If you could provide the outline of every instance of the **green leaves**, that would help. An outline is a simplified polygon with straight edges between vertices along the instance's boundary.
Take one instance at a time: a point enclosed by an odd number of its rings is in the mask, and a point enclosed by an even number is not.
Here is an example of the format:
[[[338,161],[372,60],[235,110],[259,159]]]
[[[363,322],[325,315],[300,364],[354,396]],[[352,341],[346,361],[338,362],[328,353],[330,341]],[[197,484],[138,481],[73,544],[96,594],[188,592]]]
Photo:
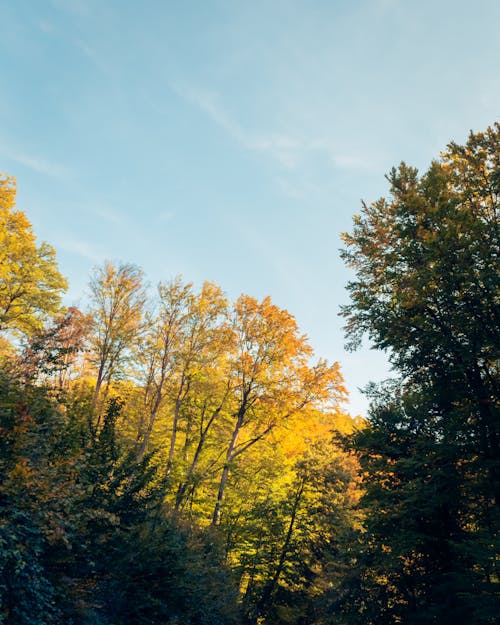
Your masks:
[[[423,176],[403,163],[388,175],[391,196],[364,207],[350,235],[345,235],[344,259],[357,275],[348,287],[352,302],[342,310],[347,320],[347,336],[355,345],[366,332],[377,348],[388,350],[401,379],[375,393],[368,424],[351,438],[350,445],[358,454],[363,472],[365,492],[361,502],[367,517],[357,553],[357,573],[346,588],[344,616],[362,624],[495,622],[494,596],[498,591],[498,577],[491,565],[500,552],[496,533],[500,495],[499,402],[500,323],[499,200],[497,183],[500,159],[500,124],[471,136],[465,146],[451,145]]]

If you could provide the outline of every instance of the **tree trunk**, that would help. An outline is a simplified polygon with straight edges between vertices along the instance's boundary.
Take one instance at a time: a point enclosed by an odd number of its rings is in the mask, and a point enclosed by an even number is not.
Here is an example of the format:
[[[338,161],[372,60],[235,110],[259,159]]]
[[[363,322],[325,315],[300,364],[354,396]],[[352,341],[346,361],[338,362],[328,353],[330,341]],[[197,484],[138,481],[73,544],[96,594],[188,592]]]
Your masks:
[[[182,404],[184,387],[185,385],[185,375],[183,371],[179,388],[175,402],[174,415],[172,426],[172,430],[168,457],[165,472],[166,480],[169,476],[172,468],[175,451],[177,436],[180,411]]]
[[[214,509],[212,521],[212,526],[216,526],[220,524],[221,508],[225,493],[231,463],[233,459],[233,454],[236,447],[237,440],[241,429],[245,413],[245,401],[240,408],[229,446],[226,453],[225,461],[219,485],[217,500]]]
[[[305,485],[305,479],[303,478],[295,495],[294,502],[292,508],[290,520],[285,540],[280,553],[280,557],[274,574],[271,580],[266,584],[261,597],[257,605],[254,617],[251,623],[256,623],[262,614],[273,595],[276,589],[286,561],[293,533],[294,526]]]

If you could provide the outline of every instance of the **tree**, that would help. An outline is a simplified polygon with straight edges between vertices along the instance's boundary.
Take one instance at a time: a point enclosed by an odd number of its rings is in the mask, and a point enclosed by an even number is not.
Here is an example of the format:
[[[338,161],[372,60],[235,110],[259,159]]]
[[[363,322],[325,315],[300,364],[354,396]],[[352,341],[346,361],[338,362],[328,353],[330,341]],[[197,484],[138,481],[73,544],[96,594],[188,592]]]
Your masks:
[[[215,526],[220,523],[221,509],[231,468],[239,457],[256,444],[264,439],[281,423],[285,422],[307,406],[326,405],[336,402],[345,395],[337,362],[330,366],[322,359],[315,365],[308,364],[312,349],[304,336],[299,335],[297,323],[290,313],[275,306],[268,297],[259,302],[250,296],[241,295],[235,303],[233,320],[234,350],[231,356],[230,382],[232,390],[232,401],[229,418],[229,440],[225,454],[225,459],[220,478],[217,498],[211,523]],[[239,440],[244,431],[247,436],[246,440]]]
[[[146,292],[143,283],[143,272],[136,266],[129,264],[114,265],[107,260],[103,267],[96,268],[90,282],[92,305],[89,315],[93,318],[91,342],[92,349],[91,360],[97,370],[93,403],[96,408],[102,386],[105,382],[107,389],[113,377],[120,373],[130,351],[137,347],[138,339],[142,326],[146,302]]]
[[[54,249],[46,243],[37,244],[30,222],[22,211],[14,210],[16,189],[14,178],[0,176],[0,332],[8,331],[15,334],[30,335],[42,329],[45,320],[58,311],[62,293],[67,289],[67,282],[60,273],[57,266]]]
[[[45,394],[29,386],[21,386],[11,372],[2,368],[0,374],[0,623],[21,625],[46,625],[57,623],[60,612],[55,604],[56,588],[43,561],[43,555],[49,542],[57,542],[65,536],[68,524],[61,514],[68,496],[68,474],[60,464],[56,466],[50,457],[61,438],[62,423],[61,414],[54,410]]]
[[[174,459],[181,408],[196,377],[200,375],[201,370],[210,368],[212,363],[216,360],[225,346],[221,339],[227,335],[224,324],[227,310],[227,302],[219,287],[209,282],[205,282],[199,294],[193,295],[188,299],[182,332],[182,339],[177,355],[177,370],[172,390],[173,408],[173,420],[165,475],[169,475]],[[193,418],[188,418],[186,425],[186,432],[184,448],[185,456],[190,444],[190,431],[193,427]],[[202,444],[206,437],[206,433],[199,439]],[[188,474],[195,470],[191,464]]]
[[[25,376],[32,381],[46,379],[51,379],[60,390],[67,385],[68,381],[82,363],[91,321],[90,317],[81,313],[76,307],[70,307],[59,314],[42,330],[29,338],[20,357],[20,364]]]
[[[180,478],[175,506],[179,507],[197,469],[200,456],[215,418],[221,411],[224,398],[219,399],[217,365],[228,348],[227,340],[228,336],[226,320],[227,302],[218,286],[205,281],[199,293],[194,292],[193,284],[183,284],[179,277],[166,284],[160,283],[158,290],[158,310],[147,331],[141,352],[142,380],[144,399],[144,410],[139,423],[138,443],[138,459],[145,453],[158,418],[162,419],[162,430],[169,430],[170,437],[163,443],[167,449],[164,476],[171,482],[171,472],[175,462]]]
[[[155,624],[230,625],[239,622],[234,576],[225,562],[216,537],[168,514],[162,507],[163,492],[149,455],[138,463],[134,447],[123,444],[119,430],[122,402],[113,397],[107,404],[99,431],[94,434],[88,426],[93,404],[76,392],[53,394],[53,389],[17,379],[11,372],[0,369],[0,599],[0,623],[7,625],[110,624]]]
[[[357,274],[357,279],[348,285],[353,302],[344,308],[348,335],[355,343],[365,331],[377,347],[390,350],[392,361],[404,375],[436,385],[452,386],[461,393],[462,400],[471,402],[478,447],[486,458],[499,458],[499,421],[498,417],[500,341],[499,277],[500,231],[498,216],[500,197],[500,124],[482,133],[472,134],[464,147],[451,143],[441,162],[434,162],[425,175],[419,178],[416,170],[403,164],[389,175],[392,197],[390,201],[382,199],[369,207],[365,205],[361,217],[356,217],[353,235],[343,235],[347,246],[344,258]]]
[[[391,361],[402,377],[397,386],[376,393],[367,428],[352,439],[365,471],[367,522],[362,544],[358,599],[351,604],[354,623],[493,622],[498,581],[495,563],[499,550],[497,534],[500,481],[499,429],[500,295],[500,236],[498,218],[500,195],[500,128],[498,124],[482,133],[471,133],[464,147],[451,143],[439,161],[434,161],[423,176],[403,163],[388,176],[392,196],[364,207],[361,215],[355,218],[353,233],[343,235],[347,248],[342,255],[357,276],[348,286],[352,302],[342,310],[347,320],[347,333],[354,347],[366,332],[377,347],[389,351]]]
[[[137,458],[140,462],[145,453],[158,415],[163,403],[167,392],[167,385],[173,376],[179,353],[184,338],[183,333],[189,302],[192,297],[191,284],[183,285],[180,279],[176,279],[167,284],[159,283],[158,288],[158,312],[155,319],[151,322],[143,344],[143,348],[139,357],[144,371],[144,412],[141,416],[137,440],[139,444]],[[178,410],[172,428],[172,437],[173,443],[170,447],[169,464],[171,464],[177,430]],[[179,405],[185,385],[181,384],[178,396]]]
[[[331,434],[332,429],[341,426],[341,415],[330,415],[323,433],[306,437],[307,427],[313,425],[315,419],[299,420],[308,444],[302,453],[289,457],[290,449],[285,445],[283,450],[289,462],[293,459],[291,466],[267,455],[271,480],[268,484],[260,466],[258,488],[249,486],[251,498],[241,516],[246,518],[245,524],[240,523],[239,535],[235,536],[233,548],[239,568],[242,572],[243,602],[249,623],[262,622],[271,623],[317,623],[312,614],[318,611],[316,606],[325,588],[337,587],[342,573],[338,555],[339,545],[352,530],[357,518],[353,509],[357,498],[356,479],[357,465],[354,458],[343,452]]]

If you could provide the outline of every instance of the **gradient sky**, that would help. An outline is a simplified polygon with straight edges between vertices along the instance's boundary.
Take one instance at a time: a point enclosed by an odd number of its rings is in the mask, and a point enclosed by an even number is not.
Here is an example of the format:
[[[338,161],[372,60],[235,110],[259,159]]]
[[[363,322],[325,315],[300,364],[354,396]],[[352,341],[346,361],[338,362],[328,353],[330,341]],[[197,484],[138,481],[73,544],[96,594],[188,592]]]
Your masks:
[[[298,1],[178,0],[0,0],[0,170],[18,177],[18,206],[28,214],[38,236],[56,246],[60,266],[72,285],[66,301],[82,305],[90,268],[108,258],[136,263],[143,268],[152,284],[179,274],[200,285],[205,278],[216,282],[234,299],[241,291],[259,297],[270,294],[275,303],[293,313],[319,355],[340,361],[351,396],[351,413],[365,413],[367,404],[357,388],[388,376],[385,356],[367,348],[353,354],[345,352],[339,305],[346,301],[345,285],[350,276],[339,259],[340,232],[348,229],[362,199],[371,201],[388,192],[384,174],[402,159],[424,170],[451,139],[463,143],[470,129],[480,130],[498,119],[500,110],[500,2],[496,0],[318,0]]]

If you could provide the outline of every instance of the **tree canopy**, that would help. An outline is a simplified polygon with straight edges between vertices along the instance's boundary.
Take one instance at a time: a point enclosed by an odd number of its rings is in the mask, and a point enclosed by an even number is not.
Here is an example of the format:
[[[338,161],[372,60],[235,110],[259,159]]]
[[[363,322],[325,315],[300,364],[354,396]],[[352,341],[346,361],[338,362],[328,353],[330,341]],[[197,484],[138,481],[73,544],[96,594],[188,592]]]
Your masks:
[[[14,178],[0,175],[0,332],[9,331],[16,334],[32,335],[42,328],[45,320],[59,309],[62,293],[67,289],[67,282],[60,273],[57,266],[54,249],[46,243],[37,244],[30,222],[22,211],[14,210],[16,190]]]
[[[377,347],[387,350],[400,379],[375,393],[368,426],[354,435],[350,442],[359,455],[364,477],[365,534],[361,538],[356,584],[357,592],[350,592],[347,612],[354,623],[494,623],[497,612],[499,542],[498,537],[500,482],[499,426],[500,298],[500,236],[498,218],[500,198],[500,125],[471,135],[464,147],[453,143],[423,175],[403,163],[389,174],[391,197],[363,207],[362,215],[356,217],[353,232],[344,236],[347,248],[342,255],[357,276],[348,286],[352,302],[343,309],[352,346],[366,333]]]
[[[92,271],[87,308],[60,308],[64,285],[51,246],[37,244],[27,217],[14,209],[14,180],[0,177],[0,333],[22,337],[0,353],[0,624],[11,625],[408,625],[492,625],[498,621],[499,570],[500,424],[499,366],[500,240],[498,217],[500,190],[500,125],[472,134],[464,146],[452,143],[423,174],[403,162],[389,173],[389,197],[362,206],[342,254],[355,276],[348,286],[351,302],[342,310],[353,349],[367,335],[376,348],[388,351],[395,378],[367,389],[372,402],[367,418],[354,420],[342,410],[345,393],[339,363],[318,359],[293,315],[266,297],[260,300],[244,293],[231,302],[218,285],[206,281],[199,288],[178,276],[149,290],[142,270],[134,265],[107,261]]]

